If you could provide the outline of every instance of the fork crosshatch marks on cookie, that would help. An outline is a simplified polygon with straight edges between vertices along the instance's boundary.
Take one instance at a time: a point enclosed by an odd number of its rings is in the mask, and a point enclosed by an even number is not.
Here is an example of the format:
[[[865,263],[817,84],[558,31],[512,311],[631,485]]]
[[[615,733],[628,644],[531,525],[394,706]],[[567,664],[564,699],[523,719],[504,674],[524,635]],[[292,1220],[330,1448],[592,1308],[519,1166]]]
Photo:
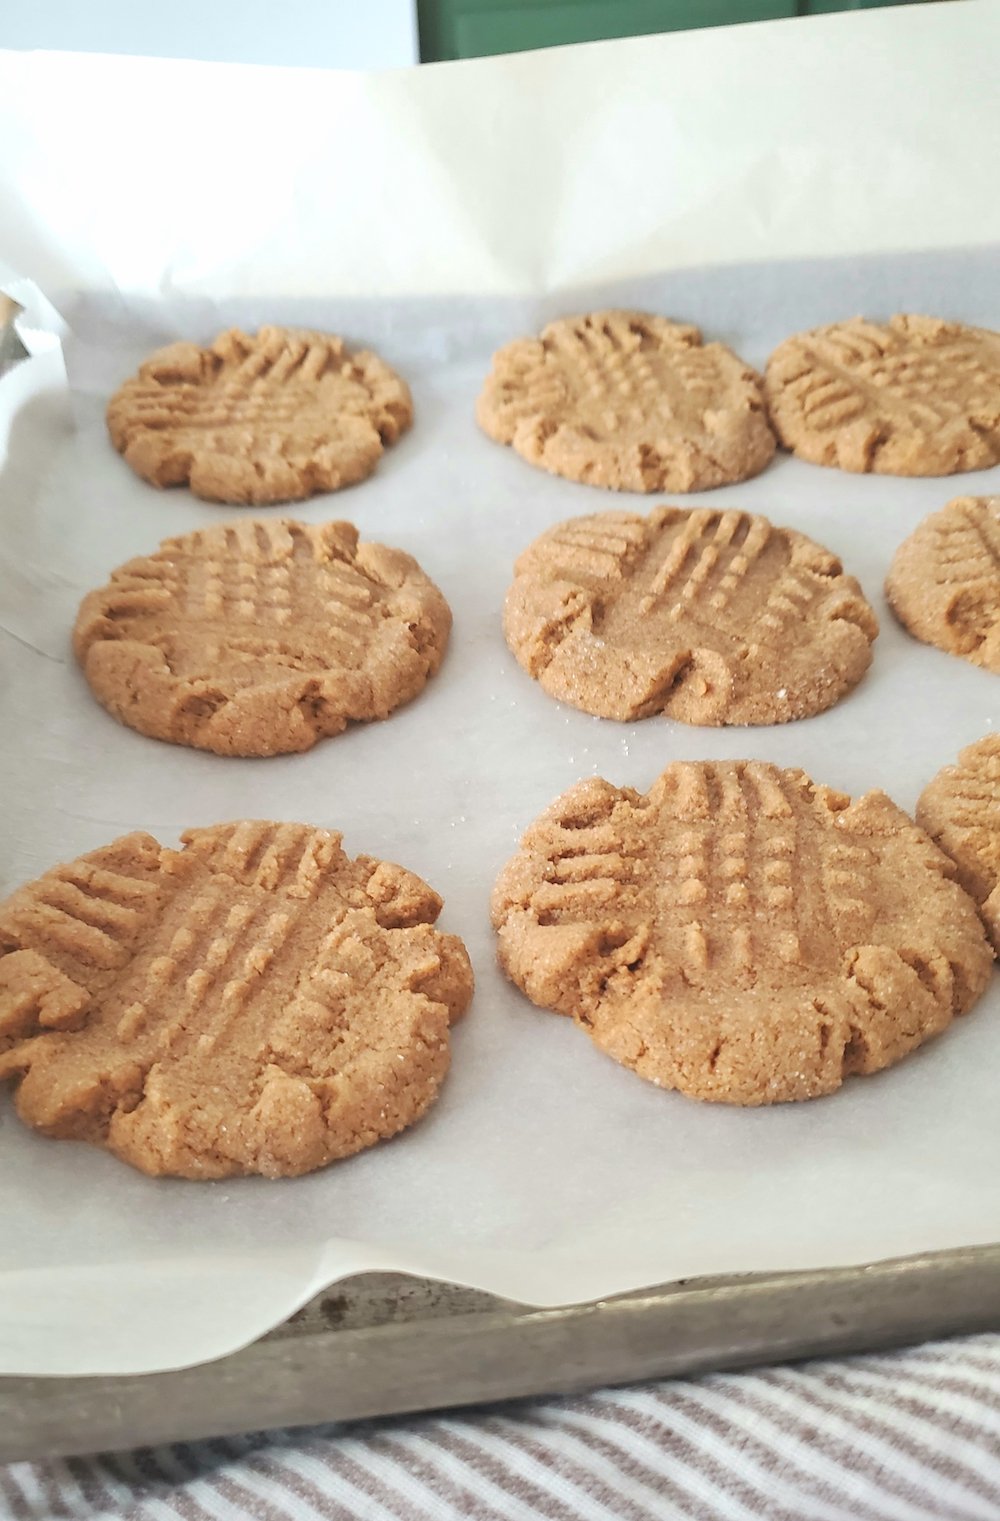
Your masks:
[[[917,806],[917,821],[954,861],[959,881],[979,905],[994,947],[1000,953],[1000,733],[995,732],[962,749],[955,764],[944,767],[924,789]]]
[[[474,978],[463,943],[433,927],[442,905],[439,896],[413,872],[366,856],[346,857],[337,833],[296,824],[244,821],[188,831],[178,852],[139,832],[47,872],[0,903],[0,1077],[14,1080],[20,1118],[46,1135],[100,1144],[144,1172],[200,1179],[252,1172],[272,1177],[302,1174],[363,1149],[413,1124],[433,1102],[450,1063],[448,1029],[470,1002]]]
[[[896,551],[886,582],[886,595],[897,618],[915,637],[1000,675],[1000,497],[961,497],[924,519]]]
[[[220,335],[208,349],[189,342],[176,342],[151,355],[109,401],[107,423],[112,442],[139,476],[159,487],[189,484],[194,495],[234,505],[299,501],[319,492],[334,491],[363,480],[373,472],[385,448],[412,424],[412,402],[407,384],[385,362],[369,351],[350,352],[340,337],[306,330],[264,327],[253,337],[234,329]]]
[[[551,322],[537,339],[518,339],[498,351],[478,402],[477,417],[484,431],[534,464],[569,479],[616,490],[685,492],[707,489],[748,479],[763,470],[775,452],[775,439],[767,420],[761,378],[729,349],[718,343],[704,344],[698,328],[641,312],[610,310]]]
[[[884,325],[857,318],[790,337],[774,351],[765,369],[765,386],[770,417],[781,443],[805,460],[850,471],[907,476],[936,476],[991,467],[1000,461],[1000,334],[927,317],[899,314]]]
[[[109,584],[84,598],[75,626],[76,655],[98,700],[123,723],[151,737],[230,755],[265,756],[308,749],[320,738],[340,734],[349,722],[382,719],[416,695],[441,665],[451,626],[451,612],[443,596],[412,558],[400,550],[362,541],[351,523],[303,524],[285,518],[218,525],[165,541],[153,554],[133,560],[113,572]]]
[[[597,778],[581,782],[551,805],[531,826],[496,882],[491,905],[502,967],[535,1004],[572,1017],[606,1053],[658,1085],[717,1102],[754,1105],[815,1097],[836,1090],[849,1074],[874,1072],[893,1064],[970,1008],[987,986],[993,957],[973,902],[955,881],[953,864],[889,798],[876,791],[856,800],[814,783],[802,772],[753,761],[673,763],[644,795]]]
[[[661,713],[695,724],[770,724],[809,716],[829,708],[857,683],[869,666],[878,623],[855,578],[845,574],[838,558],[796,531],[774,527],[763,517],[727,509],[659,507],[646,517],[626,512],[610,512],[568,520],[543,534],[519,557],[505,603],[504,624],[507,641],[519,662],[550,695],[600,717],[630,720]]]

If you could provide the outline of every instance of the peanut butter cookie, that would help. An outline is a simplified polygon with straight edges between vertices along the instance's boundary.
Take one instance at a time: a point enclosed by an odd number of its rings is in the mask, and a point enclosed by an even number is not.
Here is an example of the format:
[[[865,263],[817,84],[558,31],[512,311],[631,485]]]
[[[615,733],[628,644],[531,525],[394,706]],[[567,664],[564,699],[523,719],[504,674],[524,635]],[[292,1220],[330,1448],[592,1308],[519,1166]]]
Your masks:
[[[793,530],[773,527],[765,518],[737,511],[659,507],[646,517],[626,512],[610,512],[568,520],[543,534],[518,559],[503,613],[507,642],[521,665],[553,696],[598,716],[630,720],[661,712],[693,724],[771,724],[815,714],[833,705],[860,680],[870,663],[878,623],[859,586],[834,555]]]
[[[925,788],[918,803],[916,816],[919,824],[955,863],[958,881],[979,905],[994,947],[1000,953],[1000,733],[992,733],[960,751],[957,764],[944,767]]]
[[[704,344],[698,328],[640,312],[612,310],[550,322],[538,339],[518,339],[498,351],[478,402],[477,417],[484,430],[500,443],[509,444],[530,463],[572,480],[622,491],[697,491],[744,480],[763,471],[775,452],[775,440],[767,420],[760,377],[728,348],[718,343]]]
[[[417,694],[441,663],[452,618],[444,597],[407,553],[358,540],[357,529],[343,521],[314,526],[278,518],[216,526],[164,541],[154,554],[132,560],[112,573],[109,584],[84,598],[76,623],[73,647],[95,696],[119,721],[152,737],[228,755],[263,756],[309,749],[319,738],[340,733],[349,721],[381,719]]]
[[[272,1177],[302,1175],[411,1126],[433,1102],[449,1065],[449,1025],[467,1009],[474,982],[463,942],[432,928],[442,901],[422,880],[400,867],[363,856],[347,858],[336,833],[300,825],[247,821],[188,831],[181,851],[163,848],[148,834],[134,833],[46,873],[0,904],[0,1078],[13,1079],[20,1118],[47,1136],[93,1142],[148,1174],[204,1179],[251,1173]]]
[[[766,366],[765,385],[771,421],[782,444],[805,460],[854,472],[871,472],[902,476],[935,476],[990,467],[1000,462],[1000,334],[926,316],[896,315],[883,325],[859,317],[794,336],[777,347]]]
[[[1000,675],[1000,497],[957,498],[923,520],[895,554],[886,583],[886,596],[899,621],[917,638]]]
[[[412,404],[407,384],[371,351],[350,352],[339,337],[307,330],[265,327],[252,337],[235,329],[221,334],[209,348],[181,341],[156,351],[110,400],[106,419],[113,444],[139,476],[160,488],[188,483],[195,496],[230,504],[262,504],[301,500],[319,492],[334,491],[368,477],[387,446],[412,424]]]
[[[653,1083],[708,1100],[748,1106],[815,1097],[836,1090],[850,1073],[871,1073],[892,1065],[971,1007],[986,987],[993,957],[973,902],[953,879],[953,864],[882,792],[855,800],[814,783],[801,771],[742,761],[671,764],[645,795],[593,778],[573,787],[534,822],[495,885],[492,906],[502,968],[535,1004],[571,1016],[603,1050]]]

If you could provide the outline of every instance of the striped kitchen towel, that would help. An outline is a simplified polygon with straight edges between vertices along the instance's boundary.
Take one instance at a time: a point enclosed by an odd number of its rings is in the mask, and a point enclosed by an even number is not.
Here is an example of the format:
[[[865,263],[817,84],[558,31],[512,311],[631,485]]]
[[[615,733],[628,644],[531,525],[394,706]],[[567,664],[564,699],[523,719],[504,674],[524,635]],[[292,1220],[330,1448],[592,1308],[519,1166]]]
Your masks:
[[[670,1381],[464,1413],[320,1427],[0,1469],[0,1515],[8,1521],[212,1521],[489,1521],[789,1521],[1000,1521],[1000,1335],[984,1335],[895,1353]]]

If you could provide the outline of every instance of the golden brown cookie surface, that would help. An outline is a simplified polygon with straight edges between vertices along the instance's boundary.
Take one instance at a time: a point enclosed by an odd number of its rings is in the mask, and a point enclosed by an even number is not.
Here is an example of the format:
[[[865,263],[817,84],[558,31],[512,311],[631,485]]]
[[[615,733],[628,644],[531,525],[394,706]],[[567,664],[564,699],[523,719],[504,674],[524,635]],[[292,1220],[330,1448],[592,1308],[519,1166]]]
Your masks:
[[[507,641],[519,662],[549,694],[597,716],[631,720],[660,712],[696,724],[769,724],[807,716],[830,707],[859,681],[869,664],[878,622],[854,578],[844,574],[838,558],[797,532],[772,526],[765,518],[733,510],[660,508],[647,515],[611,511],[567,521],[542,534],[519,558],[505,604],[504,625]]]
[[[896,315],[883,325],[859,317],[793,336],[776,348],[765,369],[765,385],[770,419],[782,444],[807,461],[853,472],[871,472],[904,476],[935,476],[990,467],[1000,462],[1000,334],[924,316]]]
[[[1000,734],[992,733],[961,750],[956,764],[944,767],[926,787],[917,805],[917,821],[955,863],[958,881],[979,905],[994,947],[1000,952]]]
[[[421,879],[393,864],[343,854],[338,834],[301,825],[249,821],[188,831],[182,851],[164,849],[149,835],[133,834],[49,872],[0,903],[0,1078],[14,1079],[19,1116],[46,1135],[98,1143],[146,1173],[205,1179],[252,1172],[272,1177],[303,1174],[412,1125],[432,1103],[449,1065],[448,1029],[471,1000],[472,973],[462,941],[433,929],[442,901]]]
[[[76,623],[73,647],[95,696],[120,721],[152,737],[232,755],[262,756],[308,749],[319,738],[340,733],[350,721],[380,719],[417,694],[440,665],[451,626],[451,613],[441,593],[408,554],[359,540],[356,528],[342,521],[315,526],[279,519],[222,524],[166,541],[150,556],[134,559],[113,572],[110,583],[84,598]]]
[[[886,595],[899,621],[918,639],[1000,674],[1000,497],[962,497],[927,517],[896,551],[886,583]]]
[[[611,1056],[653,1082],[707,1100],[750,1105],[813,1097],[834,1091],[850,1073],[870,1073],[893,1064],[974,1004],[988,982],[992,957],[973,903],[951,878],[952,864],[882,792],[854,800],[813,783],[804,773],[757,762],[676,762],[643,794],[593,778],[570,789],[532,824],[495,885],[492,904],[501,964],[513,981],[539,1006],[569,1015]]]
[[[384,449],[412,424],[412,404],[407,384],[371,351],[350,352],[339,337],[307,330],[265,327],[251,337],[235,329],[220,335],[209,348],[179,341],[153,353],[111,399],[107,412],[108,428],[114,445],[139,476],[159,487],[189,484],[193,493],[208,500],[234,504],[262,504],[296,500],[347,486],[370,476]]]
[[[640,312],[612,310],[551,322],[537,339],[516,340],[497,352],[477,405],[477,418],[489,436],[512,447],[529,462],[572,480],[624,491],[695,491],[744,480],[761,472],[775,453],[775,441],[766,417],[760,376],[720,343],[703,344],[699,329]]]

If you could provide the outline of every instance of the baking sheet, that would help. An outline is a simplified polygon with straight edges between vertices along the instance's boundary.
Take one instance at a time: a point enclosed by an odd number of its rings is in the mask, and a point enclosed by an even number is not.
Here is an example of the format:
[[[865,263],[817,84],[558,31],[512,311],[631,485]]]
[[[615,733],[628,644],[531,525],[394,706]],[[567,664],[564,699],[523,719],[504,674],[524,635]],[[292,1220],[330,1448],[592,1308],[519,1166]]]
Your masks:
[[[909,640],[890,620],[879,590],[893,548],[918,519],[956,493],[1000,491],[1000,469],[940,482],[851,477],[782,457],[757,480],[687,500],[763,511],[841,553],[883,616],[874,667],[859,689],[831,713],[783,728],[707,731],[656,720],[621,726],[557,706],[521,672],[503,644],[498,615],[513,558],[544,527],[573,514],[654,501],[604,494],[541,474],[476,431],[471,408],[493,346],[551,316],[598,301],[632,302],[698,322],[757,364],[787,332],[859,310],[925,309],[996,326],[1000,242],[967,236],[968,247],[896,253],[805,262],[775,236],[770,263],[726,264],[717,238],[713,267],[687,268],[656,239],[640,257],[638,224],[622,223],[617,271],[641,258],[647,272],[569,292],[510,256],[504,290],[469,255],[461,298],[444,299],[422,280],[363,299],[340,272],[311,290],[262,207],[259,260],[207,236],[181,281],[161,239],[159,276],[103,257],[101,207],[89,232],[69,215],[40,224],[16,187],[12,237],[71,322],[64,353],[45,339],[53,318],[27,291],[26,339],[38,353],[0,382],[0,416],[10,421],[0,503],[3,844],[0,891],[133,827],[173,842],[182,828],[244,815],[303,820],[344,829],[346,848],[399,860],[428,878],[447,900],[441,925],[465,937],[480,981],[473,1009],[454,1035],[454,1068],[438,1105],[421,1125],[389,1144],[303,1180],[149,1181],[96,1150],[35,1138],[0,1100],[0,1372],[137,1373],[218,1356],[265,1330],[338,1275],[389,1267],[470,1283],[537,1304],[580,1301],[679,1276],[837,1265],[1000,1238],[994,1062],[1000,1034],[997,982],[972,1015],[896,1069],[809,1104],[746,1112],[706,1106],[649,1087],[602,1056],[570,1023],[534,1009],[496,972],[486,907],[492,879],[529,821],[557,794],[588,773],[644,788],[674,758],[753,756],[795,766],[853,794],[881,785],[908,808],[934,770],[998,721],[997,678]],[[413,384],[417,422],[367,484],[293,509],[308,521],[350,516],[364,534],[412,551],[450,598],[456,625],[446,664],[422,697],[381,725],[360,726],[305,755],[243,762],[162,745],[119,727],[94,702],[67,652],[78,598],[118,563],[169,535],[225,518],[228,510],[146,488],[109,449],[102,421],[104,398],[152,344],[176,335],[207,337],[231,319],[306,321],[374,342]],[[539,249],[554,247],[564,208],[529,201]],[[472,67],[488,98],[522,62]],[[642,59],[629,45],[608,46],[624,90]],[[404,116],[404,78],[365,87]],[[988,37],[994,6],[926,7],[927,12],[980,15]],[[672,70],[687,56],[665,38],[650,46]],[[606,130],[621,149],[635,139],[612,109]],[[447,171],[462,181],[454,156],[446,167],[421,160],[428,185]],[[938,36],[939,78],[947,87],[951,54]],[[90,141],[120,101],[110,92]],[[979,104],[981,127],[992,124],[992,98]]]

